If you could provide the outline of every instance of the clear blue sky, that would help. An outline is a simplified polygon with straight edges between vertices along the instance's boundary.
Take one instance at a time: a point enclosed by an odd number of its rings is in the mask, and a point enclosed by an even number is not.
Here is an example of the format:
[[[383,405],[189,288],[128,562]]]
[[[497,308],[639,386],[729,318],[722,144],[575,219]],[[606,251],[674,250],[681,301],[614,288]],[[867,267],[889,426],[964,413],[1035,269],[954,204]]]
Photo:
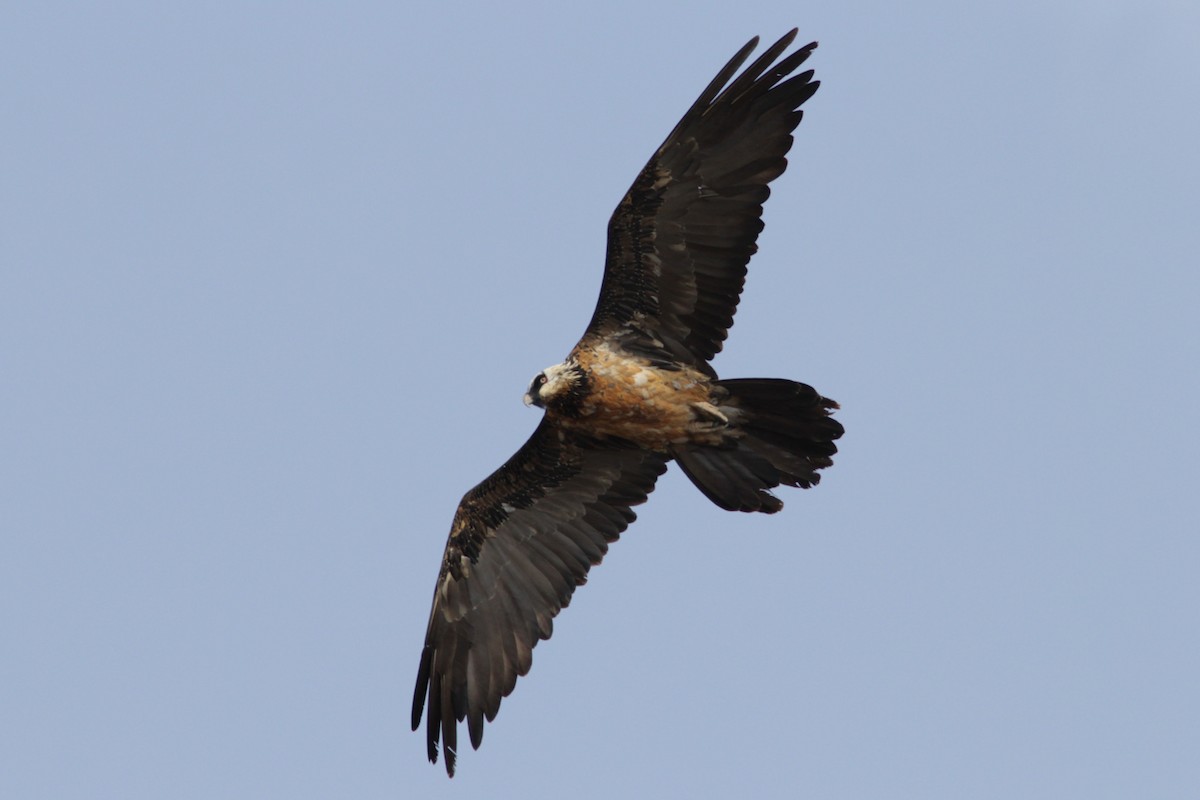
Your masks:
[[[19,4],[0,13],[0,734],[0,796],[8,798],[727,798],[1192,798],[1200,785],[1200,515],[1198,505],[1200,314],[1200,10],[1189,2],[791,3],[418,4]],[[842,403],[842,455],[814,492],[785,491],[786,510],[772,518],[722,513],[673,470],[574,602],[453,782],[425,761],[422,737],[409,731],[409,698],[444,539],[458,498],[511,454],[538,421],[519,399],[532,375],[567,354],[590,314],[602,271],[605,221],[637,170],[718,67],[754,33],[772,39],[794,25],[822,44],[811,62],[822,80],[772,198],[736,326],[716,366],[723,375],[801,378]]]

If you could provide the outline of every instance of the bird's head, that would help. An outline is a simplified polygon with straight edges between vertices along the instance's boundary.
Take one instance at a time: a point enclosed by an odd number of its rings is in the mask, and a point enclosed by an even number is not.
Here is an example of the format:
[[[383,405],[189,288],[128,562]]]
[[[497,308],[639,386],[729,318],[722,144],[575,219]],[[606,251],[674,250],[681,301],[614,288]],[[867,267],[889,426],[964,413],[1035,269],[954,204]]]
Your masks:
[[[578,364],[571,360],[547,368],[534,377],[524,397],[524,403],[542,408],[550,407],[556,410],[564,410],[577,402],[584,387],[584,375]]]

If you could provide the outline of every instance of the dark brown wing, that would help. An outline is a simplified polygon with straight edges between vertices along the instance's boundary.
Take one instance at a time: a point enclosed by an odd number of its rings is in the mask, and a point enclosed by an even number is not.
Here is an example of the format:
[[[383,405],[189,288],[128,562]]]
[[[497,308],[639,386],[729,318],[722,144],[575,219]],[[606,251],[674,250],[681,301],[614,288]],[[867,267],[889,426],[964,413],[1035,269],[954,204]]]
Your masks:
[[[439,576],[413,698],[412,725],[417,730],[428,698],[427,745],[429,760],[436,762],[440,736],[447,772],[453,776],[457,743],[457,722],[466,719],[474,748],[481,743],[484,719],[494,719],[502,698],[513,690],[517,677],[530,670],[532,647],[552,633],[552,618],[568,604],[575,587],[584,583],[589,567],[600,562],[608,547],[636,516],[629,508],[644,501],[667,464],[662,456],[614,442],[601,443],[562,431],[544,419],[532,436],[508,462],[464,497],[456,513]]]
[[[767,184],[784,172],[794,130],[802,118],[800,106],[818,89],[811,70],[788,78],[817,46],[812,42],[775,63],[795,38],[795,29],[774,44],[730,83],[731,78],[759,41],[753,38],[716,76],[647,163],[615,211],[609,223],[606,270],[597,307],[584,338],[616,339],[626,350],[666,362],[679,361],[712,373],[706,363],[721,349],[734,315],[761,224],[762,205],[770,194]]]

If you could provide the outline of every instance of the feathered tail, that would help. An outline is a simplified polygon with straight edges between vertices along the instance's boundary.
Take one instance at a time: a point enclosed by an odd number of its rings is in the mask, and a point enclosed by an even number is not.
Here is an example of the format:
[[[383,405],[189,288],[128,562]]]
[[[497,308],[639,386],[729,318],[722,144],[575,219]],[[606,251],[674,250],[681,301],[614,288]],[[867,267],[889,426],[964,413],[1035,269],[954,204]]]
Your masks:
[[[728,419],[731,434],[722,445],[689,444],[676,447],[672,454],[687,476],[713,503],[727,510],[775,513],[784,504],[767,490],[782,485],[808,488],[820,481],[818,470],[830,466],[837,449],[834,443],[844,432],[843,426],[829,415],[839,404],[822,396],[808,385],[783,379],[735,379],[717,381],[713,402]]]

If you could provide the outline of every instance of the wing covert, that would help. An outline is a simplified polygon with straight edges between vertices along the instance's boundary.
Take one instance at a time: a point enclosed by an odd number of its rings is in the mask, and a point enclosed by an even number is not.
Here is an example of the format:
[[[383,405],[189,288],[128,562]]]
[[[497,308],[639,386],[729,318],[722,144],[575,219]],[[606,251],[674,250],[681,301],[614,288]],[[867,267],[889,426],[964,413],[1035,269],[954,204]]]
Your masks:
[[[458,722],[466,719],[472,745],[477,748],[482,738],[484,720],[491,721],[520,676],[530,670],[533,646],[552,635],[552,619],[569,602],[575,587],[584,583],[590,566],[599,563],[609,546],[636,516],[630,508],[644,501],[667,464],[663,457],[619,442],[600,442],[561,430],[544,419],[532,436],[506,464],[465,495],[455,516],[436,587],[413,700],[412,725],[416,731],[428,700],[427,754],[436,763],[440,740],[448,775],[454,772]]]
[[[769,195],[768,184],[784,172],[794,130],[803,116],[800,107],[819,87],[811,70],[789,77],[817,47],[815,41],[778,60],[797,35],[794,29],[769,48],[737,77],[730,80],[758,43],[757,37],[744,46],[709,84],[644,167],[610,218],[605,273],[597,306],[584,337],[615,338],[626,350],[663,361],[680,361],[713,374],[707,362],[721,350],[738,303],[748,264],[762,228],[762,206]]]

